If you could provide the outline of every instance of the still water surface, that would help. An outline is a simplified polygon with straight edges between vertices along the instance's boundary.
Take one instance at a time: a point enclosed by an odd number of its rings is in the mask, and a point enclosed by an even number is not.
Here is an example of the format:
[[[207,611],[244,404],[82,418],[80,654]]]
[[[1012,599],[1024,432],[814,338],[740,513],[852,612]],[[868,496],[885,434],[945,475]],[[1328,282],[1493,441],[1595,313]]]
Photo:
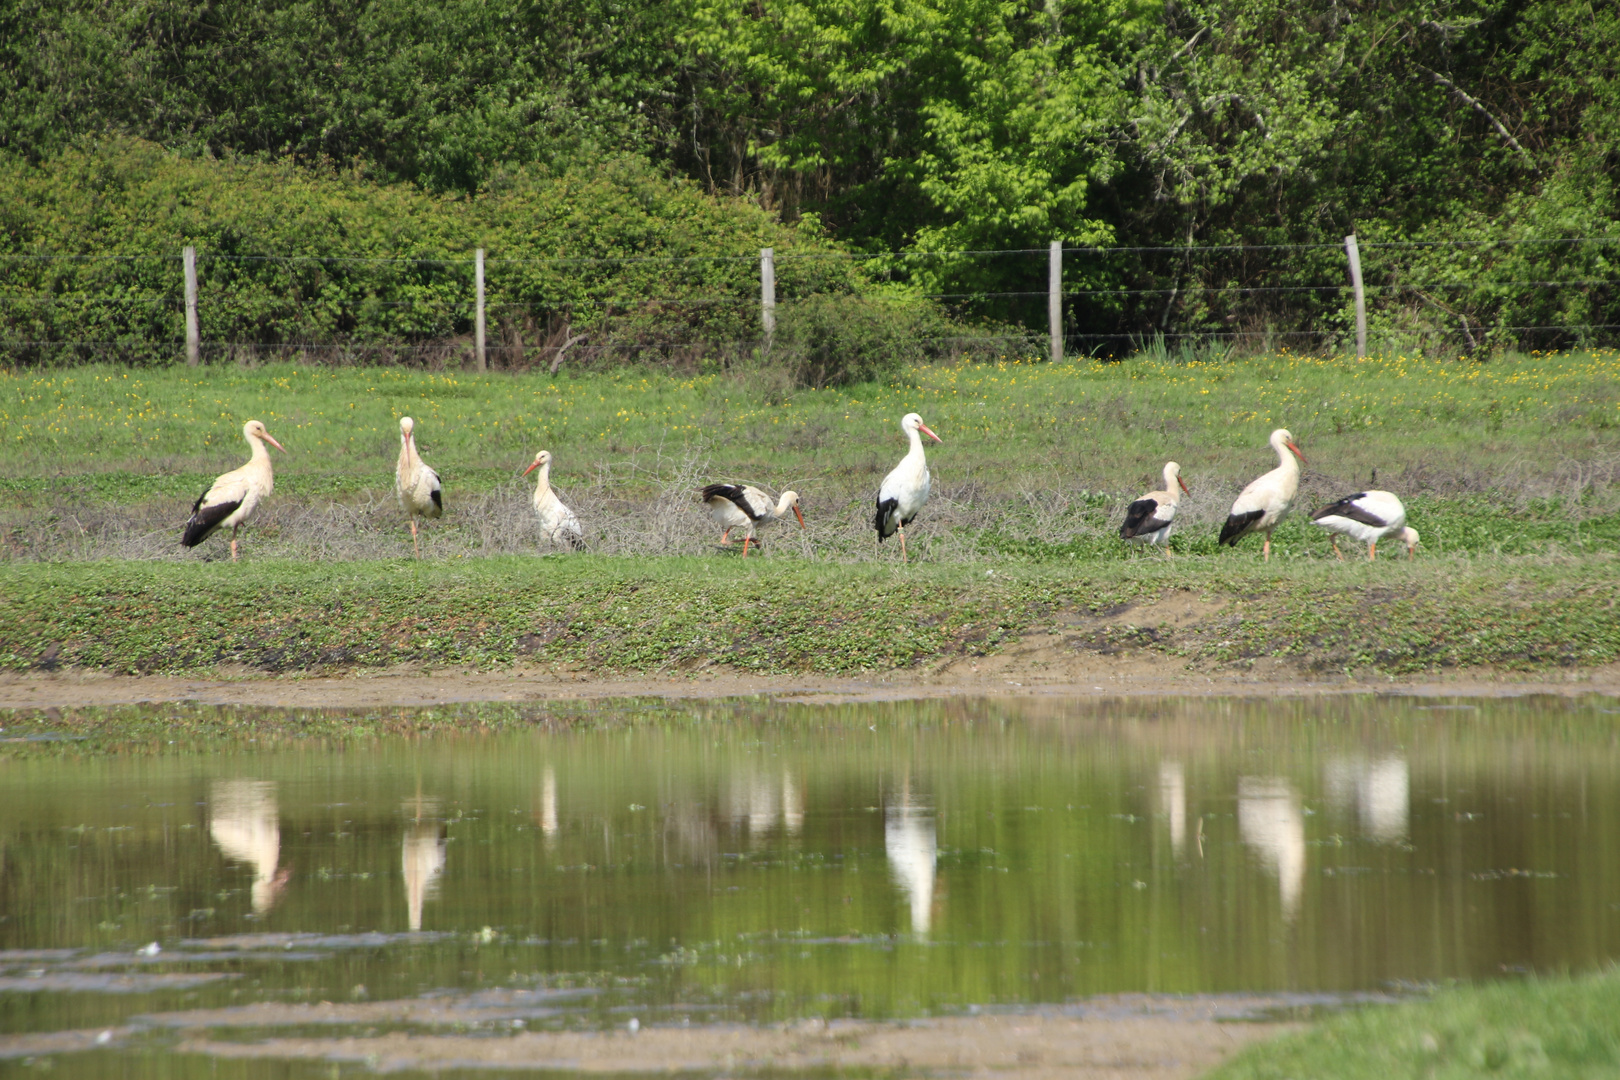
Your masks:
[[[76,753],[69,747],[8,744],[0,761],[0,1033],[120,1026],[136,1016],[152,1029],[198,1022],[196,1012],[265,1003],[332,1002],[354,1007],[333,1022],[365,1022],[362,1004],[401,999],[436,1002],[465,1020],[568,1027],[846,1016],[910,1016],[1128,992],[1394,992],[1447,980],[1590,969],[1620,957],[1620,720],[1613,700],[1427,701],[1365,697],[1319,701],[935,702],[805,707],[764,701],[534,709],[496,734],[218,745],[205,752]]]

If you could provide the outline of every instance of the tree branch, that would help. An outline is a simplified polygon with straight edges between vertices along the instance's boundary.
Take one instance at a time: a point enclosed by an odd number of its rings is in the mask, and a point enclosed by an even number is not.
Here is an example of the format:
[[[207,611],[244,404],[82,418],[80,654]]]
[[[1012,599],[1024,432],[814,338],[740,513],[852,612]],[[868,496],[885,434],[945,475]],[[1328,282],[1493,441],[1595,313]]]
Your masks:
[[[1481,101],[1469,94],[1451,80],[1433,69],[1423,68],[1436,83],[1449,89],[1452,93],[1487,119],[1495,128],[1503,140],[1524,158],[1533,172],[1539,174],[1539,170],[1533,158],[1529,153],[1508,130],[1505,125],[1488,110]]]

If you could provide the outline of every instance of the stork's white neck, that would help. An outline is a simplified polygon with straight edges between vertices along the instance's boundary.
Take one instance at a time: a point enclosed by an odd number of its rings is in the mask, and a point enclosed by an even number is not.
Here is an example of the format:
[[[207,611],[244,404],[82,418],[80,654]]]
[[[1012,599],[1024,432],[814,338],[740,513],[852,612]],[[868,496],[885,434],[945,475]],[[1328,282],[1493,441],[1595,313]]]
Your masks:
[[[922,438],[918,429],[913,427],[906,431],[910,441],[910,447],[906,459],[920,461],[925,460],[925,452]]]
[[[1297,477],[1299,473],[1299,463],[1287,446],[1284,438],[1279,435],[1274,435],[1270,442],[1279,459],[1279,470],[1290,473]]]
[[[549,477],[550,461],[540,465],[538,471],[536,488],[537,494],[550,491]]]
[[[1169,504],[1174,505],[1178,504],[1182,493],[1178,481],[1179,471],[1167,465],[1163,473],[1164,482]]]
[[[270,460],[267,447],[264,441],[254,433],[244,433],[244,437],[250,447],[250,464],[269,466]]]

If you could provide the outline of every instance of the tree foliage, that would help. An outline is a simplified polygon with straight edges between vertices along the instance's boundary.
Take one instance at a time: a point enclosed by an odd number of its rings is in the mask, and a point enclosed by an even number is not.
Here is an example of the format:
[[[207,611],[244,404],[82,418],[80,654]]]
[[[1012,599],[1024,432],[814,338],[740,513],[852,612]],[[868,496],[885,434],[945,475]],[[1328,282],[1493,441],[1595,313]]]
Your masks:
[[[214,1],[198,7],[157,0],[110,8],[99,0],[66,0],[46,8],[0,0],[0,74],[15,88],[0,100],[0,148],[35,162],[106,135],[138,136],[185,154],[260,156],[349,169],[434,192],[478,194],[515,168],[567,169],[629,153],[792,222],[807,218],[840,242],[871,252],[928,251],[938,257],[873,262],[876,273],[985,315],[1041,322],[1044,279],[1047,242],[1159,250],[1069,256],[1070,331],[1099,343],[1157,332],[1241,335],[1253,341],[1334,341],[1347,330],[1341,237],[1361,237],[1378,333],[1402,342],[1558,344],[1609,332],[1514,327],[1620,324],[1620,301],[1609,284],[1549,287],[1525,282],[1609,282],[1617,219],[1614,174],[1620,159],[1620,8],[1570,0],[880,0],[502,0]],[[1027,250],[1026,256],[945,256],[988,249]]]

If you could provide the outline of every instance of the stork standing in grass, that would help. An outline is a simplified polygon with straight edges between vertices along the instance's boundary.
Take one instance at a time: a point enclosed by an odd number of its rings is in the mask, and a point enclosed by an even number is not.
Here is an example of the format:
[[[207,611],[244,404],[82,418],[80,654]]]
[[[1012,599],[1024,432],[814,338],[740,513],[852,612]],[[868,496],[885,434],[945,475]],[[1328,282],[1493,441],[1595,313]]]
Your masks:
[[[547,449],[537,453],[533,462],[524,472],[524,476],[538,468],[540,470],[533,499],[533,505],[544,536],[555,545],[577,550],[583,545],[582,529],[577,515],[560,500],[551,487],[549,477],[552,455]]]
[[[1180,465],[1172,460],[1164,466],[1164,490],[1145,493],[1128,507],[1125,520],[1120,529],[1121,538],[1128,542],[1167,545],[1169,536],[1181,494],[1190,491],[1180,476]],[[1165,546],[1165,555],[1169,558],[1169,548]]]
[[[884,479],[877,496],[874,524],[880,543],[890,535],[899,533],[903,562],[907,561],[904,526],[912,521],[930,496],[931,480],[920,432],[941,443],[941,439],[925,425],[918,413],[907,413],[900,423],[910,442],[910,450],[902,460]]]
[[[1276,429],[1270,435],[1269,442],[1279,459],[1279,466],[1246,486],[1233,505],[1219,536],[1219,543],[1233,545],[1244,536],[1254,532],[1265,533],[1263,552],[1265,561],[1269,561],[1271,532],[1289,512],[1298,489],[1300,466],[1305,460],[1287,429]]]
[[[1393,535],[1406,545],[1409,559],[1420,540],[1417,531],[1405,525],[1406,515],[1404,507],[1398,497],[1388,491],[1374,490],[1350,495],[1318,510],[1311,516],[1314,524],[1330,531],[1334,554],[1342,561],[1344,557],[1337,545],[1338,535],[1345,535],[1367,545],[1369,561],[1376,559],[1376,543],[1386,536]]]
[[[396,469],[396,481],[395,492],[402,510],[407,514],[416,558],[420,557],[416,517],[439,518],[443,512],[442,491],[440,480],[436,472],[420,458],[414,439],[414,420],[405,415],[399,420],[401,448]]]
[[[243,436],[251,448],[250,460],[241,467],[219,476],[195,503],[182,539],[183,546],[195,547],[220,527],[229,526],[232,530],[230,546],[232,561],[238,558],[237,532],[254,512],[258,504],[273,492],[273,472],[265,441],[285,452],[284,448],[267,431],[264,424],[257,420],[250,420],[243,425]]]
[[[757,545],[756,527],[782,520],[791,509],[803,529],[805,525],[796,491],[785,491],[775,505],[765,492],[755,487],[712,483],[701,490],[700,498],[707,508],[712,520],[723,528],[720,544],[729,545],[729,532],[736,528],[744,528],[743,556],[747,557],[750,540]]]

